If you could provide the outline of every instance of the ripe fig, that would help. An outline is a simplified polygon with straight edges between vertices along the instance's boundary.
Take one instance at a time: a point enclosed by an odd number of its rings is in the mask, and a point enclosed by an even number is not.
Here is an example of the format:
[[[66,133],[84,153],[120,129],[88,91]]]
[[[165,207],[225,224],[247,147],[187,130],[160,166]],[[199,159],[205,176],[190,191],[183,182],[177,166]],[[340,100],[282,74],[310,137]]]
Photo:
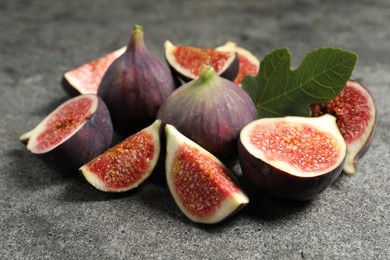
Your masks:
[[[312,116],[319,116],[325,113],[329,113],[333,115],[337,118],[336,122],[339,129],[347,144],[347,155],[343,169],[344,173],[352,175],[356,172],[356,163],[368,150],[372,141],[376,124],[376,109],[374,99],[369,90],[356,80],[349,80],[346,86],[337,97],[329,102],[318,104],[314,104],[311,106]]]
[[[81,94],[87,94],[89,93],[96,94],[101,81],[104,74],[113,61],[123,54],[127,47],[122,47],[122,48],[107,54],[97,59],[66,72],[63,76],[61,80],[61,84],[64,90],[71,96],[75,96]]]
[[[148,178],[151,174],[156,165],[160,152],[160,134],[161,120],[156,120],[153,124],[128,137],[121,142],[110,148],[102,154],[87,163],[79,169],[87,181],[96,188],[102,191],[109,192],[124,192],[136,188]]]
[[[214,49],[206,49],[189,46],[173,45],[170,41],[166,41],[164,45],[165,51],[165,57],[174,74],[186,82],[195,79],[199,76],[201,70],[204,65],[211,65],[217,73],[220,76],[233,81],[237,75],[239,68],[239,61],[235,51],[221,51]]]
[[[86,94],[77,96],[63,103],[52,112],[33,129],[20,137],[20,141],[27,144],[27,149],[38,156],[53,163],[71,170],[75,170],[107,149],[111,143],[113,135],[113,128],[109,112],[103,101],[96,94]]]
[[[237,155],[237,140],[241,129],[248,123],[256,118],[256,109],[252,100],[246,92],[234,83],[217,75],[212,66],[204,66],[198,78],[185,84],[174,91],[170,97],[166,100],[160,108],[157,114],[157,118],[161,119],[164,124],[170,124],[174,126],[183,134],[197,143],[223,161],[230,159]]]
[[[176,88],[175,83],[168,65],[147,49],[144,43],[144,35],[142,26],[136,25],[133,29],[130,41],[124,54],[115,60],[109,67],[102,80],[98,90],[98,95],[104,100],[108,107],[113,121],[114,129],[120,133],[129,135],[128,134],[136,132],[149,125],[154,122],[157,111],[162,103],[171,93]]]
[[[222,221],[236,212],[249,202],[249,199],[239,186],[236,178],[230,170],[225,166],[215,157],[200,146],[183,135],[174,127],[174,126],[167,124],[165,128],[167,140],[166,169],[166,178],[169,189],[176,203],[182,212],[191,220],[198,223],[211,224]]]
[[[261,192],[269,195],[286,199],[299,200],[310,200],[323,191],[335,181],[341,173],[346,155],[346,144],[336,125],[336,118],[328,114],[320,117],[296,117],[266,118],[255,120],[243,128],[240,134],[239,145],[239,160],[243,175],[249,182]]]
[[[255,55],[250,52],[250,51],[239,46],[236,43],[229,41],[215,49],[219,51],[236,52],[239,62],[239,70],[237,75],[233,81],[238,85],[241,86],[241,82],[245,76],[249,75],[252,76],[256,76],[258,73],[260,66],[260,62]]]

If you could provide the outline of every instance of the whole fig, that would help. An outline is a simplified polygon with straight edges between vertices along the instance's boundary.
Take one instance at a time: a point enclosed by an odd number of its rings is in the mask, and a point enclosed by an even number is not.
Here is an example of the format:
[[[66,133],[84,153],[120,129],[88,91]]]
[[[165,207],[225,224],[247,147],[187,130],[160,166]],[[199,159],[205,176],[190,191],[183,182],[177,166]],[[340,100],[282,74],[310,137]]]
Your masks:
[[[174,126],[184,135],[197,143],[217,157],[224,161],[235,158],[237,151],[237,140],[241,129],[248,123],[256,118],[256,109],[254,103],[247,93],[233,82],[218,76],[212,66],[204,66],[202,69],[198,78],[187,83],[174,91],[170,97],[166,100],[160,108],[157,114],[157,118],[161,119],[164,124],[170,124]]]
[[[131,38],[125,52],[112,63],[104,75],[98,89],[98,94],[105,102],[110,112],[112,118],[114,129],[119,133],[128,135],[146,127],[154,122],[157,111],[162,103],[171,93],[175,88],[175,83],[168,65],[155,55],[148,50],[144,43],[144,35],[142,26],[136,25],[133,29]]]

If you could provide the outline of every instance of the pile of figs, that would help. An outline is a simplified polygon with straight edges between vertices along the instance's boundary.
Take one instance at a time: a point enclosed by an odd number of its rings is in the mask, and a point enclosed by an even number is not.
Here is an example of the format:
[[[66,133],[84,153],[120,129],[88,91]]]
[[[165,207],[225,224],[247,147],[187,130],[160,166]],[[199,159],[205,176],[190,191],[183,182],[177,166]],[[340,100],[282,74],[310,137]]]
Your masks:
[[[165,164],[165,180],[175,202],[184,215],[194,222],[211,224],[219,222],[231,216],[249,203],[249,199],[241,185],[240,178],[244,179],[259,193],[284,199],[299,200],[313,199],[335,181],[343,170],[350,174],[354,174],[356,160],[366,152],[372,139],[376,118],[374,101],[367,89],[357,82],[350,80],[343,92],[331,102],[312,105],[312,117],[287,117],[258,119],[255,104],[240,84],[245,75],[257,75],[261,63],[253,54],[231,42],[214,49],[205,49],[187,46],[173,45],[170,41],[165,42],[165,62],[148,50],[144,42],[143,28],[137,24],[133,29],[128,45],[113,52],[64,74],[62,85],[72,97],[53,111],[32,130],[20,136],[20,140],[32,153],[61,168],[65,167],[70,171],[79,171],[86,181],[99,190],[106,192],[126,192],[139,186],[153,174],[162,174],[154,170],[160,161]],[[237,161],[243,174],[233,172],[227,165]],[[113,145],[113,133],[121,136],[121,141]]]

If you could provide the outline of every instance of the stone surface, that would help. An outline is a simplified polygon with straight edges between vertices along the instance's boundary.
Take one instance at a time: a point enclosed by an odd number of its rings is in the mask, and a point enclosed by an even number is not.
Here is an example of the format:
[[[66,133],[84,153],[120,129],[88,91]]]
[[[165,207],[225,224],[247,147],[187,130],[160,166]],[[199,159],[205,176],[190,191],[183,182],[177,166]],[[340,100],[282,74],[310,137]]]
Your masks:
[[[208,1],[204,0],[190,1],[167,0],[119,1],[49,1],[7,0],[0,3],[0,155],[0,258],[9,259],[256,259],[390,259],[390,134],[390,107],[388,103],[390,95],[390,2],[386,0],[336,1],[303,0],[297,1]],[[68,97],[58,83],[64,72],[126,44],[133,24],[141,24],[145,30],[145,40],[150,50],[162,57],[164,40],[169,39],[174,43],[204,47],[215,47],[230,39],[253,51],[260,58],[277,47],[289,47],[295,67],[309,50],[325,46],[333,46],[348,49],[360,55],[353,76],[367,86],[375,97],[378,111],[377,131],[371,149],[359,163],[356,175],[352,177],[343,176],[315,200],[305,203],[296,203],[255,196],[247,208],[224,223],[213,226],[195,225],[185,218],[174,203],[165,185],[149,181],[133,192],[121,195],[106,194],[98,191],[88,184],[76,173],[63,174],[51,168],[28,152],[18,140],[19,136],[33,127],[45,116]]]

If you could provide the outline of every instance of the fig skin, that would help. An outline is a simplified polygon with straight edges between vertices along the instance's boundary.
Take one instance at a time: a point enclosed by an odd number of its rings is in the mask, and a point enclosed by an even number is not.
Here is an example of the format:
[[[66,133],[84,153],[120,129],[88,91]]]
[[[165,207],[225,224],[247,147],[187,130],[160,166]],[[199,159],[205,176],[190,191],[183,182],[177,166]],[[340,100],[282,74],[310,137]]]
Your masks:
[[[174,91],[170,97],[166,100],[160,108],[157,114],[157,118],[161,119],[164,124],[170,124],[174,126],[184,135],[194,141],[224,162],[233,159],[237,156],[237,140],[241,129],[248,123],[256,118],[256,109],[252,100],[246,92],[234,83],[217,75],[212,66],[205,66],[202,70],[199,78],[189,82]]]
[[[302,201],[312,200],[319,194],[332,184],[333,184],[340,175],[342,171],[346,156],[346,145],[339,132],[340,138],[339,142],[343,148],[343,158],[336,167],[320,175],[307,176],[295,175],[285,171],[264,161],[248,151],[242,141],[242,135],[239,139],[238,144],[239,163],[244,177],[258,192],[274,197],[291,200]],[[328,116],[333,118],[333,116],[327,115],[324,117]],[[336,127],[334,117],[334,127]],[[286,117],[290,119],[295,117]]]
[[[79,167],[100,154],[110,146],[113,136],[113,127],[108,109],[102,99],[100,99],[96,94],[86,94],[84,95],[80,95],[67,101],[70,102],[75,99],[89,96],[97,99],[97,107],[94,113],[90,117],[85,119],[85,123],[72,135],[65,141],[57,146],[46,152],[42,153],[34,150],[33,144],[30,144],[31,139],[42,131],[42,126],[39,124],[32,130],[20,136],[19,140],[23,143],[27,145],[27,148],[38,157],[55,167],[67,171],[76,171]],[[56,113],[57,109],[50,114],[47,118]]]
[[[190,74],[186,69],[181,67],[181,65],[176,63],[173,53],[177,46],[173,44],[169,41],[165,41],[164,45],[165,51],[165,59],[169,65],[169,69],[170,68],[175,78],[183,80],[185,83],[193,80],[197,78],[197,76]],[[234,52],[234,57],[228,63],[225,68],[217,73],[218,75],[231,81],[234,81],[239,71],[239,65],[240,67],[238,55],[232,50],[220,50],[214,49],[222,52]],[[211,65],[209,64],[202,64],[205,65]],[[196,49],[201,49],[200,47]],[[190,46],[185,46],[188,47]]]
[[[168,65],[155,55],[148,50],[144,43],[144,35],[142,26],[136,25],[133,29],[131,38],[124,54],[122,55],[112,63],[103,77],[97,93],[104,101],[109,109],[113,123],[115,131],[126,136],[134,133],[146,127],[154,122],[157,111],[163,102],[173,91],[176,87],[175,83]]]

